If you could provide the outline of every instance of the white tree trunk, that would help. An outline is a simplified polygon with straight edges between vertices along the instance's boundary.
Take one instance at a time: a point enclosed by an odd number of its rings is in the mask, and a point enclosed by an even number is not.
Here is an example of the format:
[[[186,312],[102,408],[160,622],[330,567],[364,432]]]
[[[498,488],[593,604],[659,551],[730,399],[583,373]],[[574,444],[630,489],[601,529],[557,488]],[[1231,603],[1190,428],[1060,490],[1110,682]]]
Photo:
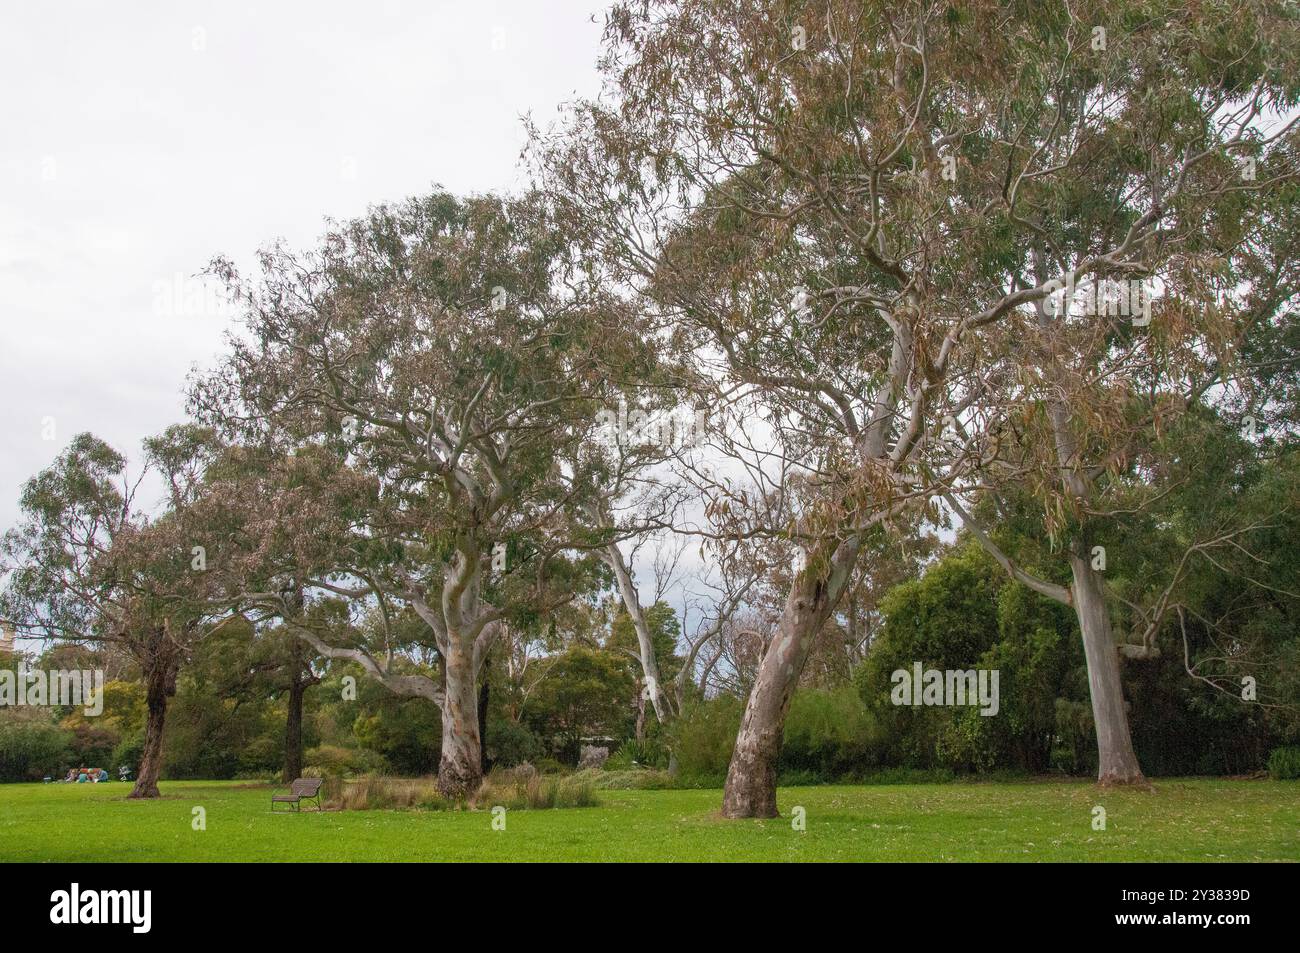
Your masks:
[[[472,795],[482,782],[482,742],[479,732],[478,699],[475,668],[472,655],[453,635],[444,656],[445,690],[441,711],[442,740],[438,779],[439,790],[447,797],[458,798]]]
[[[1104,785],[1146,783],[1133,749],[1122,690],[1118,649],[1114,639],[1105,599],[1103,581],[1085,557],[1071,552],[1070,561],[1073,578],[1072,595],[1083,641],[1099,755],[1098,781]]]
[[[639,602],[639,595],[620,549],[615,543],[607,547],[606,561],[614,571],[623,603],[631,618],[638,641],[638,652],[647,694],[660,724],[666,724],[670,716],[654,650],[653,640],[644,611]]]

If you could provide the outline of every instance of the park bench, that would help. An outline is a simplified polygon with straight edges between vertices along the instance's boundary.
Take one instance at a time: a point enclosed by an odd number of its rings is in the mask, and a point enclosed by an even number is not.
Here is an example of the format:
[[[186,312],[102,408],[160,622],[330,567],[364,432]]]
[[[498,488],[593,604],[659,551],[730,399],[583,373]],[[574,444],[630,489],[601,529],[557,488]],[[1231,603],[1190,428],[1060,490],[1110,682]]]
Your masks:
[[[300,778],[293,781],[288,795],[272,795],[272,811],[274,812],[276,803],[286,803],[292,805],[294,810],[298,811],[303,800],[314,800],[318,811],[321,810],[319,796],[322,780],[318,778]]]

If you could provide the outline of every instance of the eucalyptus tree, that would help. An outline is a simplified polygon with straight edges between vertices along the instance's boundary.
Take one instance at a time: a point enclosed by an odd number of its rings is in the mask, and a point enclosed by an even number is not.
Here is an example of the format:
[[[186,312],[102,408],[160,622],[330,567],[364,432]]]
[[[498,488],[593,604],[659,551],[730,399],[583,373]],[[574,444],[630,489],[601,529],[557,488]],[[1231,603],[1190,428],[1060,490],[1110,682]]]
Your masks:
[[[164,730],[169,699],[175,694],[177,675],[199,642],[237,619],[225,597],[218,574],[209,568],[222,558],[222,541],[196,516],[206,466],[216,448],[211,433],[195,426],[176,426],[145,442],[145,468],[133,479],[123,456],[92,434],[79,434],[51,466],[28,481],[21,495],[22,522],[5,534],[2,544],[8,583],[0,597],[0,614],[26,635],[37,638],[97,644],[118,649],[139,666],[147,707],[142,754],[131,798],[156,798],[163,757]],[[166,492],[164,506],[155,514],[137,507],[137,489],[149,470],[161,475]]]
[[[1270,21],[1277,8],[1244,7],[1229,25],[1178,4],[1087,3],[1031,5],[739,0],[618,3],[606,19],[608,97],[576,106],[569,126],[555,137],[539,136],[537,152],[592,252],[679,323],[683,350],[714,362],[713,376],[762,403],[808,499],[795,533],[808,551],[790,583],[777,634],[768,646],[744,715],[724,794],[724,815],[774,815],[775,768],[784,716],[814,633],[834,611],[869,536],[885,534],[895,515],[969,478],[983,458],[943,435],[947,422],[969,420],[1016,338],[999,330],[1015,316],[1017,329],[1057,290],[1100,278],[1143,276],[1173,257],[1213,209],[1226,210],[1224,173],[1246,141],[1215,118],[1241,96],[1276,105],[1295,49],[1291,24]]]
[[[1141,20],[1115,8],[1101,50],[1070,28],[1056,39],[1053,126],[1035,147],[1038,168],[1067,170],[1070,178],[1054,183],[1031,166],[1007,172],[1014,213],[1039,227],[1021,257],[1024,281],[1051,284],[1052,294],[1009,316],[990,345],[986,387],[970,428],[954,421],[957,442],[976,445],[984,463],[978,483],[990,494],[1027,492],[1041,509],[1040,537],[1062,566],[1064,581],[1036,576],[1008,557],[955,495],[947,501],[1011,576],[1076,613],[1086,654],[1102,784],[1145,783],[1131,740],[1120,679],[1120,657],[1143,658],[1159,650],[1154,636],[1169,619],[1192,559],[1245,544],[1257,524],[1229,520],[1182,539],[1165,566],[1147,566],[1146,599],[1125,598],[1106,582],[1107,566],[1125,558],[1122,541],[1133,527],[1170,528],[1158,518],[1166,496],[1190,482],[1212,490],[1188,465],[1217,440],[1203,416],[1225,411],[1219,429],[1262,430],[1267,408],[1228,399],[1256,391],[1258,353],[1290,323],[1300,282],[1291,220],[1300,174],[1294,108],[1299,95],[1295,22],[1267,6],[1245,8],[1229,30],[1192,18]],[[1125,614],[1131,631],[1116,636],[1114,621]]]
[[[595,559],[567,547],[564,513],[588,484],[566,469],[588,442],[635,339],[636,319],[617,299],[592,288],[569,258],[569,246],[539,196],[458,198],[438,191],[333,228],[316,249],[299,255],[278,247],[263,253],[260,279],[247,283],[224,261],[214,266],[242,304],[245,320],[222,367],[193,388],[195,410],[254,444],[260,440],[334,453],[339,471],[369,482],[371,496],[341,528],[332,552],[292,581],[310,590],[344,596],[377,609],[384,624],[402,610],[417,614],[440,661],[438,680],[392,676],[362,648],[332,646],[303,628],[299,630],[323,656],[355,658],[392,689],[428,696],[442,708],[441,788],[451,795],[471,792],[481,780],[481,744],[475,682],[504,623],[522,625],[593,585]]]

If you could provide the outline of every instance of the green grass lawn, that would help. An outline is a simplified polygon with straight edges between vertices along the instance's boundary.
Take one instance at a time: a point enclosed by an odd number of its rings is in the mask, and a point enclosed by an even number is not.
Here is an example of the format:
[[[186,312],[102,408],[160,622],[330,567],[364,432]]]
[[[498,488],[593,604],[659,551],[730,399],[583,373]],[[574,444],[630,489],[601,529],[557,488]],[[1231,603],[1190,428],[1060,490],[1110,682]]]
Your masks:
[[[598,808],[509,812],[505,831],[493,831],[489,812],[328,812],[273,816],[269,811],[270,788],[230,782],[172,782],[162,784],[162,801],[126,801],[127,785],[0,785],[0,861],[253,861],[680,860],[1292,861],[1300,859],[1300,785],[1290,781],[1159,780],[1156,792],[1101,791],[1087,782],[963,783],[944,785],[835,786],[781,789],[779,800],[784,818],[767,821],[726,821],[717,816],[720,791],[604,791]],[[792,831],[789,815],[795,805],[806,808],[806,832]],[[1107,830],[1093,831],[1093,807],[1106,807]],[[192,830],[193,807],[206,809],[206,830]]]

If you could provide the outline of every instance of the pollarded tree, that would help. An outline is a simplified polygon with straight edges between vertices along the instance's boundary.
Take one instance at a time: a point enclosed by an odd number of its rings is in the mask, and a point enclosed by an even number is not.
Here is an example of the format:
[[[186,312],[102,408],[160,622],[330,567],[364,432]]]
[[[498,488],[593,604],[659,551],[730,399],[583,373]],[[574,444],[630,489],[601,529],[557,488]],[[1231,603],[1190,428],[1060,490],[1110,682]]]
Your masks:
[[[131,798],[155,798],[162,764],[164,729],[169,698],[175,694],[177,675],[198,642],[234,620],[216,574],[208,570],[208,561],[220,559],[220,547],[210,548],[199,541],[208,535],[194,516],[204,470],[214,448],[211,433],[192,426],[176,426],[145,442],[146,468],[161,474],[167,491],[165,508],[154,517],[135,509],[135,492],[141,480],[128,478],[126,459],[92,434],[79,434],[57,460],[25,485],[20,502],[24,521],[5,535],[3,543],[7,585],[0,597],[0,614],[28,636],[116,647],[139,666],[145,689],[147,709],[142,756]]]
[[[610,405],[609,390],[635,340],[635,318],[611,298],[591,291],[567,264],[567,246],[537,195],[514,201],[436,193],[337,227],[314,251],[298,256],[279,248],[263,254],[261,281],[249,286],[224,262],[215,266],[244,305],[246,334],[234,338],[223,369],[194,388],[198,413],[242,433],[251,445],[269,437],[282,446],[316,445],[349,457],[340,465],[372,482],[373,496],[325,557],[292,581],[380,608],[382,619],[405,608],[419,615],[441,662],[441,682],[435,686],[385,679],[385,683],[431,697],[441,706],[443,726],[440,786],[449,794],[472,792],[482,779],[476,682],[503,621],[522,622],[590,586],[593,560],[568,558],[559,513],[573,502],[574,482],[557,461],[574,460],[596,425],[597,409]],[[319,653],[354,658],[357,648],[338,648],[305,633]]]

